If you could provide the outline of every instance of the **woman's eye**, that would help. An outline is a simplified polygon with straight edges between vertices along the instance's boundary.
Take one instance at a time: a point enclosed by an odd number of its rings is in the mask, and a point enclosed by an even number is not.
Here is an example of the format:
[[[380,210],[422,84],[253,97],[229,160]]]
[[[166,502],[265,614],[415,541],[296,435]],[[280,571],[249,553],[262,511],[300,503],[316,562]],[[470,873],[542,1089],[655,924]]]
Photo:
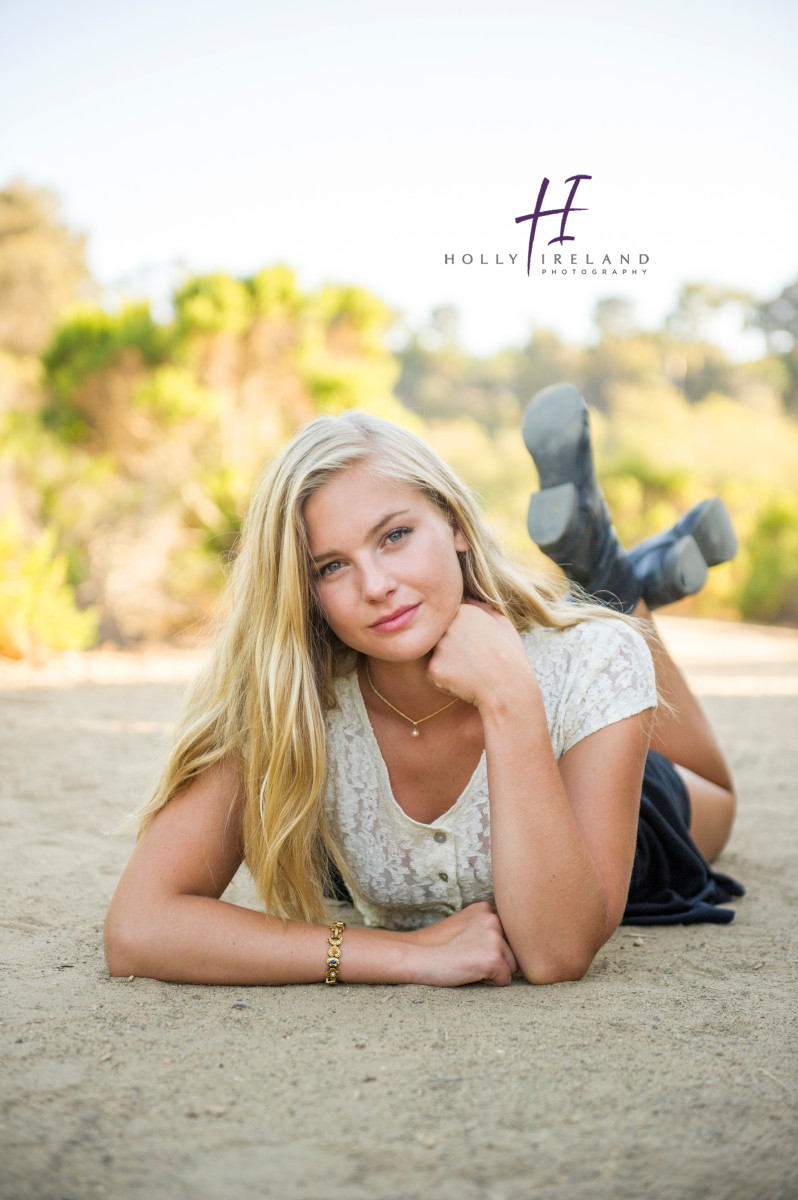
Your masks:
[[[318,577],[323,578],[335,573],[342,565],[339,561],[333,561],[323,565],[318,571]]]
[[[392,544],[396,544],[404,540],[405,535],[411,532],[410,528],[401,527],[403,528],[398,528],[391,531],[386,535],[386,541]]]

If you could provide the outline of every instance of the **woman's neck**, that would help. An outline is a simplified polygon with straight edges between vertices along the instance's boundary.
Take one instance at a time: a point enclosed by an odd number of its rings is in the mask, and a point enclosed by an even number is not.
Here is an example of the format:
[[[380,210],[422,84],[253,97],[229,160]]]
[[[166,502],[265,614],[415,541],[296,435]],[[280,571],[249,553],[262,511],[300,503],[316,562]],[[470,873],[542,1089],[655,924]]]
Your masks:
[[[360,677],[364,694],[371,693],[372,700],[385,699],[411,719],[419,720],[440,708],[452,697],[434,686],[427,677],[428,656],[410,662],[396,663],[364,657],[360,669]]]

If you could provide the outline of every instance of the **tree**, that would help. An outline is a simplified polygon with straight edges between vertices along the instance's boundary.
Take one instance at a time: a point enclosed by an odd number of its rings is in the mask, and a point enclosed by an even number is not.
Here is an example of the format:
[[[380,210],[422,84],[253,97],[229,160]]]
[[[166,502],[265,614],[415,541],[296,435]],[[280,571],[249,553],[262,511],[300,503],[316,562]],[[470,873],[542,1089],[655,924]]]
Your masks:
[[[775,333],[788,333],[793,340],[798,340],[798,279],[783,289],[779,296],[772,300],[762,302],[756,306],[751,324],[764,331],[770,341]]]
[[[606,297],[597,301],[594,308],[593,321],[601,337],[611,337],[622,338],[631,336],[635,330],[634,304],[626,298],[620,297]]]
[[[709,283],[685,283],[680,289],[674,309],[667,317],[665,323],[667,332],[678,341],[688,343],[698,343],[704,338],[706,327],[714,315],[728,305],[735,305],[741,312],[741,327],[748,325],[754,306],[753,296],[746,291]]]
[[[798,413],[798,278],[782,290],[778,297],[757,304],[750,323],[754,327],[764,331],[771,354],[776,354],[787,374],[788,381],[784,391],[784,403],[788,411],[794,414]]]
[[[88,290],[90,278],[85,259],[85,237],[70,231],[60,218],[60,204],[56,195],[46,189],[34,188],[19,179],[0,191],[0,348],[22,355],[40,354],[47,346],[59,315],[84,287]]]

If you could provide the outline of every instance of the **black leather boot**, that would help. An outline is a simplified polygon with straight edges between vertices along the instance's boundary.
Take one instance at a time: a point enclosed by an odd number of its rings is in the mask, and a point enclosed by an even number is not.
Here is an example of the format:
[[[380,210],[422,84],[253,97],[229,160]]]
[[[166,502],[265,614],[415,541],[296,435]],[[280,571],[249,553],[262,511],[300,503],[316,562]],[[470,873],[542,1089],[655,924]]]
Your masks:
[[[643,597],[651,610],[696,593],[704,585],[709,567],[731,560],[737,552],[737,539],[726,507],[718,496],[699,503],[691,509],[670,529],[646,539],[627,552],[627,557],[640,582]]]
[[[531,497],[527,522],[529,533],[538,546],[564,570],[565,575],[601,602],[629,614],[641,596],[652,610],[696,593],[706,581],[708,568],[733,558],[738,544],[724,501],[717,497],[698,503],[670,529],[646,539],[627,552],[623,550],[594,472],[590,442],[589,419],[585,402],[575,385],[564,383],[541,389],[528,404],[523,425],[524,442],[538,469],[541,490]]]
[[[612,519],[595,475],[590,441],[589,418],[585,402],[575,385],[564,383],[545,387],[535,395],[527,407],[523,423],[523,435],[526,446],[538,469],[541,490],[531,496],[527,524],[530,535],[544,553],[560,566],[568,578],[582,587],[600,602],[630,613],[643,593],[643,585],[630,563],[614,529]]]

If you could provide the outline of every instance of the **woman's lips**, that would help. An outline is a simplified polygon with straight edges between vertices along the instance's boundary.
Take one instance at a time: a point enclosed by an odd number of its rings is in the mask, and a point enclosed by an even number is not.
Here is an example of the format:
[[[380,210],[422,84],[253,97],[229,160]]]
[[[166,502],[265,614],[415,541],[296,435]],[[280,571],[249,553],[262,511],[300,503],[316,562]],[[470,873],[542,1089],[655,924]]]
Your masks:
[[[380,632],[390,632],[404,627],[410,621],[420,605],[416,604],[399,610],[394,614],[380,621],[373,624],[370,629]]]

